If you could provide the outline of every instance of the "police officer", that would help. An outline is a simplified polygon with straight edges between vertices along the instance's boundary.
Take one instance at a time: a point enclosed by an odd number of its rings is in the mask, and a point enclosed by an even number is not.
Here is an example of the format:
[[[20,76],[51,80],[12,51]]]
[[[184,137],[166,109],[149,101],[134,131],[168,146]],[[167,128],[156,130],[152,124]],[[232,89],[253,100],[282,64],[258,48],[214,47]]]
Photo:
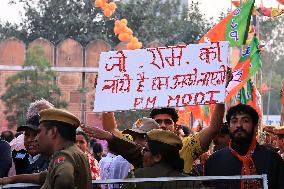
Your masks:
[[[39,178],[40,182],[44,183],[41,189],[76,189],[88,189],[92,188],[91,177],[90,169],[87,157],[84,154],[77,146],[75,143],[76,137],[76,128],[79,128],[80,122],[76,116],[65,110],[60,109],[50,108],[40,112],[40,120],[39,131],[38,135],[39,149],[40,153],[50,156],[50,161],[49,166],[47,171],[40,173]]]
[[[170,131],[166,130],[154,129],[147,133],[147,142],[146,146],[142,149],[143,157],[143,168],[139,168],[135,170],[133,174],[127,177],[144,178],[167,177],[185,177],[182,173],[184,165],[183,159],[181,159],[179,155],[179,151],[182,147],[182,142],[180,138],[174,133]],[[186,184],[185,182],[175,183],[169,183],[158,182],[154,183],[144,183],[130,184],[126,184],[122,187],[125,189],[135,188],[139,189],[146,188],[185,188]]]

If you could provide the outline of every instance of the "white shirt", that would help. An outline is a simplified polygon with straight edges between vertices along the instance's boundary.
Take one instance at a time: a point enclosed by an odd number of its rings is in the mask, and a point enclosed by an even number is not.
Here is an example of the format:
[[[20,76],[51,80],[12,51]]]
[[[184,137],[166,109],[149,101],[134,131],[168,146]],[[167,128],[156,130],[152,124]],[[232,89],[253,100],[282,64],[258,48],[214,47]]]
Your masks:
[[[113,162],[113,178],[116,179],[123,179],[127,176],[129,171],[130,171],[131,167],[131,164],[125,159],[120,155],[119,155],[117,156],[116,156]]]
[[[109,179],[122,179],[126,177],[131,168],[131,164],[121,156],[119,155],[117,156],[111,153],[108,153],[106,157],[102,158],[100,162],[99,161],[101,172],[101,178],[102,180]],[[108,187],[109,189],[114,188],[119,188],[119,185],[118,185],[112,184],[114,185],[108,185]],[[106,188],[105,184],[104,186],[103,184],[102,188]]]
[[[113,154],[109,152],[108,152],[106,157],[102,158],[99,163],[100,167],[100,169],[101,173],[100,171],[101,178],[102,180],[111,179],[113,178],[112,173],[112,167],[114,159],[117,156]],[[109,188],[110,189],[114,187],[111,185],[101,185],[103,189]]]
[[[101,172],[101,178],[102,180],[111,179],[112,177],[111,171],[112,167],[112,165],[113,161],[116,156],[117,155],[111,154],[113,153],[108,152],[106,157],[103,157],[100,161],[99,163]]]

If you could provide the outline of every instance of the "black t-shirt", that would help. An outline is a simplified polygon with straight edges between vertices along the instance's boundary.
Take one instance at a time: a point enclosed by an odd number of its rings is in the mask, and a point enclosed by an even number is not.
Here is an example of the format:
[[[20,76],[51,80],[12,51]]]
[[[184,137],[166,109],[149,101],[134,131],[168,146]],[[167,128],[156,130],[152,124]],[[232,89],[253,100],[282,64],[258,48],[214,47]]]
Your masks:
[[[40,155],[39,157],[34,163],[30,164],[29,159],[29,155],[26,150],[23,149],[18,151],[14,150],[13,150],[12,154],[13,158],[13,161],[15,165],[16,174],[27,174],[38,173],[42,171],[47,170],[48,166],[48,158],[44,156]]]
[[[254,152],[252,156],[256,169],[258,175],[267,174],[268,181],[268,185],[270,189],[284,189],[284,163],[279,154],[261,145],[257,145]],[[232,153],[227,146],[211,155],[205,163],[205,176],[226,176],[241,175],[242,162],[236,157]],[[231,188],[240,188],[240,181],[231,182]],[[228,183],[230,181],[225,181]],[[221,186],[217,188],[222,188]]]
[[[48,166],[49,162],[48,158],[42,155],[40,155],[37,160],[33,163],[31,164],[29,163],[24,173],[25,174],[39,173],[48,169]]]
[[[27,167],[29,163],[28,156],[29,158],[29,155],[26,150],[22,149],[18,151],[14,150],[12,152],[12,156],[15,167],[16,172],[17,176],[19,174],[24,174]]]

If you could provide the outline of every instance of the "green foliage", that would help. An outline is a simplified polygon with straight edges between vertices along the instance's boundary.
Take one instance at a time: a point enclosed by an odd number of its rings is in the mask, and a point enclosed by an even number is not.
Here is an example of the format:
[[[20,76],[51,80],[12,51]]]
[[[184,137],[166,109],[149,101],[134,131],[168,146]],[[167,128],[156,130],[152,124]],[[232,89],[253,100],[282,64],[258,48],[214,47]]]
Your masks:
[[[94,8],[90,0],[67,0],[40,0],[36,1],[24,0],[13,0],[12,3],[23,3],[25,12],[24,18],[20,24],[21,31],[26,32],[26,37],[20,39],[27,43],[32,41],[37,38],[42,37],[56,44],[67,38],[72,38],[78,41],[84,45],[89,42],[97,38],[99,38],[103,24],[100,20],[98,16],[100,15],[100,10]]]
[[[129,2],[121,1],[118,5],[119,9],[117,11],[116,16],[120,18],[125,18],[128,20],[128,24],[133,31],[136,36],[145,44],[157,40],[163,44],[168,45],[173,45],[179,43],[186,43],[184,44],[196,43],[198,39],[208,30],[209,23],[200,12],[199,8],[197,3],[192,3],[189,9],[182,7],[179,0],[168,0],[164,1],[156,0],[130,0]]]
[[[7,38],[11,37],[15,37],[19,39],[23,39],[21,40],[26,41],[26,37],[27,35],[25,31],[19,29],[19,26],[17,25],[6,22],[7,23],[1,23],[0,21],[0,41],[1,41]]]
[[[12,76],[7,79],[5,85],[7,89],[5,93],[1,96],[1,100],[4,102],[7,109],[4,113],[6,114],[6,118],[9,122],[8,126],[11,128],[16,125],[20,125],[25,123],[25,115],[30,103],[36,100],[43,98],[51,102],[57,107],[66,107],[67,103],[64,101],[60,101],[61,92],[55,82],[56,72],[51,70],[51,67],[47,60],[43,57],[44,53],[40,47],[37,46],[27,51],[25,63],[23,66],[23,70]]]
[[[102,39],[108,42],[113,46],[118,44],[119,42],[113,31],[115,18],[121,19],[126,18],[129,22],[129,27],[133,30],[135,35],[145,44],[157,40],[166,45],[171,45],[179,43],[196,43],[198,39],[208,30],[209,23],[200,12],[198,3],[192,3],[189,9],[181,5],[179,0],[168,0],[164,1],[156,0],[139,0],[117,1],[118,7],[113,18],[107,18],[102,15],[102,11],[98,8],[94,8],[91,0],[39,0],[35,2],[28,0],[12,0],[12,3],[22,3],[24,6],[25,16],[19,26],[10,28],[13,32],[7,32],[3,30],[8,28],[5,25],[0,28],[0,36],[3,35],[9,37],[14,34],[26,43],[30,42],[37,38],[42,37],[56,44],[67,38],[72,38],[84,45],[95,39]]]
[[[141,118],[142,117],[149,117],[150,113],[150,111],[148,110],[138,110],[134,111],[133,109],[133,111],[115,112],[115,116],[117,121],[117,123],[119,130],[122,130],[127,129],[132,127],[133,123],[135,123],[137,119]]]
[[[270,82],[271,79],[270,102],[270,109],[269,114],[280,114],[281,105],[280,102],[279,93],[284,82],[284,50],[283,52],[284,44],[284,32],[283,28],[284,18],[283,16],[268,19],[265,17],[260,17],[260,22],[259,26],[261,37],[262,42],[264,45],[264,51],[262,54],[262,60],[263,64],[262,69],[263,82],[267,84],[269,88]],[[267,109],[268,103],[268,97],[269,93],[263,94],[263,100],[264,114],[267,114],[268,108]]]

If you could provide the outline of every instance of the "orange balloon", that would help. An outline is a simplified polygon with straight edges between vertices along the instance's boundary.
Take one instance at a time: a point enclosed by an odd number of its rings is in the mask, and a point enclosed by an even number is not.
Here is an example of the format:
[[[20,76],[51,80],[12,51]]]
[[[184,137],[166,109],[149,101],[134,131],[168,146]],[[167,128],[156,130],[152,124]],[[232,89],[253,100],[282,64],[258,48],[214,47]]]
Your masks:
[[[108,17],[112,16],[113,12],[109,9],[105,9],[104,11],[104,15],[107,17]]]
[[[118,37],[120,41],[126,42],[130,40],[130,38],[129,34],[125,33],[120,33]]]
[[[101,0],[96,0],[95,3],[95,7],[101,7],[103,5],[103,1]]]
[[[133,45],[135,49],[140,49],[141,45],[140,47],[140,43],[134,43],[134,45]]]
[[[135,44],[136,43],[138,43],[138,38],[137,37],[133,37],[131,40],[131,42]]]
[[[109,3],[109,7],[112,11],[116,11],[115,10],[117,7],[115,3],[114,2],[110,2],[112,3]]]
[[[121,33],[127,33],[128,28],[123,22],[121,25],[120,31],[121,29]]]
[[[102,10],[103,10],[107,9],[107,5],[108,5],[106,2],[102,1],[102,5],[101,6]]]
[[[127,42],[128,42],[132,39],[132,35],[126,34],[128,35]]]
[[[119,26],[121,22],[120,20],[116,20],[115,22],[115,26],[119,27]]]
[[[120,27],[115,26],[114,28],[114,32],[116,35],[120,33],[119,28]]]
[[[129,39],[130,43],[133,37],[134,37],[133,34],[129,34],[130,38]]]
[[[117,26],[117,30],[116,30],[118,34],[123,33],[124,33],[124,29],[121,27]]]
[[[143,44],[142,46],[142,42],[138,42],[139,48],[139,49],[142,48]]]
[[[116,30],[117,34],[119,34],[123,33],[122,29],[120,28],[122,27],[116,27],[117,29]]]
[[[134,49],[133,43],[129,42],[127,45],[127,49],[132,50]]]
[[[116,22],[118,27],[121,28],[127,27],[126,24],[118,20],[118,22]]]
[[[129,33],[127,34],[132,35],[133,33],[133,31],[129,28],[127,28],[126,33]]]
[[[128,23],[127,19],[121,19],[121,22],[125,24],[126,26]]]

